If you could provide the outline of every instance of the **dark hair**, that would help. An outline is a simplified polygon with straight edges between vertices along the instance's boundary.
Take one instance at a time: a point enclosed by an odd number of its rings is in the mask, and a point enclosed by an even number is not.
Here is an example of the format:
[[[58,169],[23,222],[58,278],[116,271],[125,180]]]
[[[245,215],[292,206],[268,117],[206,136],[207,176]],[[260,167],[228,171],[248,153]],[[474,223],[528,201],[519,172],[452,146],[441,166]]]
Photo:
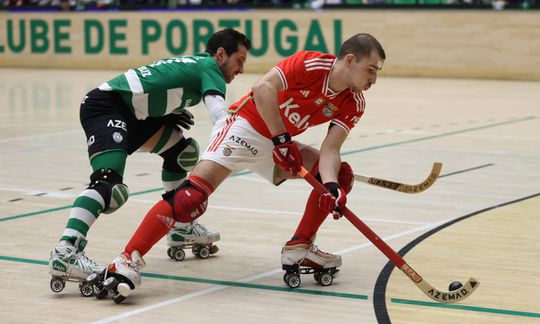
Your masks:
[[[365,33],[360,33],[351,37],[344,42],[341,47],[338,57],[338,59],[342,59],[349,54],[355,54],[357,61],[363,58],[370,56],[373,50],[376,50],[381,59],[386,59],[385,52],[382,46],[376,38],[369,34]]]
[[[238,50],[239,45],[244,45],[248,51],[251,47],[251,41],[243,34],[231,28],[227,28],[217,32],[212,35],[208,41],[207,46],[205,51],[213,56],[217,51],[222,46],[229,57],[231,55]]]

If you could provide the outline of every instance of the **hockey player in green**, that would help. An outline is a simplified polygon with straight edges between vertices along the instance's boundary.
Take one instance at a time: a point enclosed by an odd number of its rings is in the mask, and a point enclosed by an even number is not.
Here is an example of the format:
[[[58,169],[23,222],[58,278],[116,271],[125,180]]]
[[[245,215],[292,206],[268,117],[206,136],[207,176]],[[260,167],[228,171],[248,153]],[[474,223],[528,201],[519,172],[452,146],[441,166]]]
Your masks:
[[[162,176],[165,193],[174,190],[198,161],[199,149],[197,142],[191,138],[184,138],[181,128],[188,129],[193,125],[193,115],[185,109],[204,100],[214,123],[226,115],[225,104],[226,84],[231,82],[237,74],[243,73],[243,69],[251,44],[244,34],[229,28],[214,33],[209,39],[205,53],[159,60],[148,65],[132,69],[102,84],[87,94],[82,101],[80,109],[80,120],[86,135],[90,162],[93,172],[90,176],[90,185],[74,201],[67,224],[58,244],[51,253],[48,269],[52,275],[51,289],[57,293],[64,288],[66,280],[80,282],[81,293],[91,296],[93,289],[84,282],[88,275],[104,269],[84,255],[87,233],[100,214],[114,212],[127,201],[129,194],[127,185],[122,182],[127,156],[139,149],[160,155],[163,159]],[[205,242],[213,242],[219,239],[219,232],[196,224],[183,224],[177,229],[184,240],[192,233]]]

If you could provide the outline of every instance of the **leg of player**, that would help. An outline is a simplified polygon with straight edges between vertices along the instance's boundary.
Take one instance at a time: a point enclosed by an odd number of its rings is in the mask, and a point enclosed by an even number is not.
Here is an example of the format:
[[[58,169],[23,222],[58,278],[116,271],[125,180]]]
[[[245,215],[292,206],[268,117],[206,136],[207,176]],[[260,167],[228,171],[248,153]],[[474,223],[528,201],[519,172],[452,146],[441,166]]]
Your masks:
[[[202,160],[196,167],[188,178],[175,190],[164,195],[164,199],[155,204],[147,214],[126,246],[124,252],[111,263],[100,279],[94,282],[98,287],[105,284],[108,277],[114,277],[118,280],[105,288],[113,291],[113,298],[115,293],[127,296],[127,293],[123,293],[114,286],[125,282],[131,289],[135,289],[141,282],[140,271],[144,262],[142,258],[160,239],[168,233],[176,222],[188,223],[196,220],[205,212],[208,198],[214,190],[232,171],[212,161]]]
[[[192,138],[184,138],[182,131],[175,127],[167,125],[159,130],[156,134],[145,143],[144,148],[150,152],[158,154],[163,158],[162,175],[162,180],[164,187],[165,193],[175,190],[185,178],[188,172],[192,171],[198,161],[199,155],[199,144]],[[176,222],[172,229],[167,233],[167,240],[168,248],[167,253],[169,257],[178,261],[182,261],[185,255],[183,249],[191,249],[193,254],[203,259],[207,258],[211,254],[215,254],[220,249],[213,243],[219,241],[220,237],[219,232],[196,221],[186,223]]]
[[[332,283],[334,274],[338,271],[337,267],[341,266],[342,262],[342,256],[323,252],[317,248],[314,242],[318,229],[327,217],[328,213],[320,209],[318,205],[320,194],[313,189],[310,195],[307,202],[304,214],[291,240],[286,243],[282,250],[282,256],[281,254],[283,268],[286,272],[284,279],[287,284],[294,288],[300,286],[300,273],[314,273],[315,280],[325,286]],[[338,181],[341,187],[348,193],[352,189],[353,175],[351,168],[347,163],[342,163],[338,177]],[[303,160],[306,162],[316,160],[314,153],[314,149],[307,151],[302,149]],[[316,175],[320,182],[320,177],[318,177],[318,164],[312,162],[310,166],[312,174]]]
[[[112,213],[126,202],[129,194],[127,186],[122,183],[122,175],[124,168],[127,154],[122,151],[110,151],[98,155],[91,160],[91,164],[94,171],[90,177],[90,186],[78,196],[73,203],[69,219],[59,243],[52,251],[49,262],[49,271],[52,275],[51,284],[51,289],[56,292],[60,292],[63,288],[66,281],[80,282],[81,293],[85,296],[92,295],[93,291],[89,291],[85,284],[85,280],[92,272],[99,272],[104,269],[84,254],[87,233],[92,225],[97,219],[101,213]]]

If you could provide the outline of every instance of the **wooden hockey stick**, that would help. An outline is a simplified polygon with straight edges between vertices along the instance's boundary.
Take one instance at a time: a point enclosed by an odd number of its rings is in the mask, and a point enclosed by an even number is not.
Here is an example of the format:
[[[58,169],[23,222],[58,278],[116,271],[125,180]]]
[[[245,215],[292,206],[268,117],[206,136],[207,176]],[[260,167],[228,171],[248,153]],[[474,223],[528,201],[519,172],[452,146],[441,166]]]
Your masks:
[[[409,277],[416,286],[429,297],[434,300],[441,303],[454,303],[463,300],[473,293],[480,283],[473,278],[469,278],[465,285],[453,291],[441,291],[433,287],[418,274],[413,268],[409,266],[401,256],[396,252],[351,211],[346,206],[339,209],[345,217],[383,253],[388,257],[390,261],[408,277]],[[299,174],[306,180],[320,193],[328,193],[328,190],[319,182],[302,166]]]
[[[411,194],[419,193],[424,191],[428,189],[437,179],[440,173],[443,164],[439,162],[435,162],[429,175],[424,181],[420,183],[415,185],[400,183],[388,180],[378,178],[374,177],[368,177],[358,174],[354,174],[354,179],[357,181],[377,186],[388,189]]]

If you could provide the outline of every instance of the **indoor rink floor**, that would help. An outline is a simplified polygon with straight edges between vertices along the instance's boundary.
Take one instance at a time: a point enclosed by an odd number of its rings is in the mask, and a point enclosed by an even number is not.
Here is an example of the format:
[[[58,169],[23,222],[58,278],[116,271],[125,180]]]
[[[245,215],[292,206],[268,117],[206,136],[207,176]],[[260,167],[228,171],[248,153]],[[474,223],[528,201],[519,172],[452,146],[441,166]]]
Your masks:
[[[3,323],[27,322],[58,323],[90,322],[171,323],[188,321],[196,323],[478,323],[540,323],[540,82],[532,82],[378,77],[378,83],[365,93],[368,108],[342,149],[342,157],[359,174],[415,184],[426,178],[434,162],[444,164],[439,177],[430,189],[416,195],[397,192],[357,182],[348,197],[348,206],[395,250],[405,252],[404,259],[436,288],[447,291],[449,282],[475,277],[481,284],[471,297],[454,304],[438,304],[429,299],[353,226],[346,220],[327,219],[319,231],[316,244],[324,251],[343,253],[343,266],[331,286],[323,287],[306,274],[299,289],[290,289],[283,281],[280,259],[281,246],[293,235],[311,189],[307,181],[294,180],[275,187],[249,171],[233,174],[210,198],[208,210],[200,222],[220,231],[219,252],[202,261],[188,252],[180,263],[169,258],[164,238],[146,256],[142,285],[119,306],[110,299],[82,298],[76,283],[69,283],[60,294],[50,290],[47,261],[65,226],[73,199],[87,186],[91,170],[87,158],[85,138],[77,116],[83,94],[122,71],[2,69],[0,75],[0,317]],[[89,232],[86,255],[104,266],[120,253],[149,208],[161,198],[161,158],[152,154],[135,152],[128,160],[124,179],[132,196],[117,213],[100,216]],[[196,125],[185,135],[196,138],[203,148],[208,144],[211,125],[204,105],[193,106]],[[240,75],[228,88],[229,104],[244,95],[259,75]],[[324,125],[309,130],[297,138],[300,142],[318,147],[327,129]]]

